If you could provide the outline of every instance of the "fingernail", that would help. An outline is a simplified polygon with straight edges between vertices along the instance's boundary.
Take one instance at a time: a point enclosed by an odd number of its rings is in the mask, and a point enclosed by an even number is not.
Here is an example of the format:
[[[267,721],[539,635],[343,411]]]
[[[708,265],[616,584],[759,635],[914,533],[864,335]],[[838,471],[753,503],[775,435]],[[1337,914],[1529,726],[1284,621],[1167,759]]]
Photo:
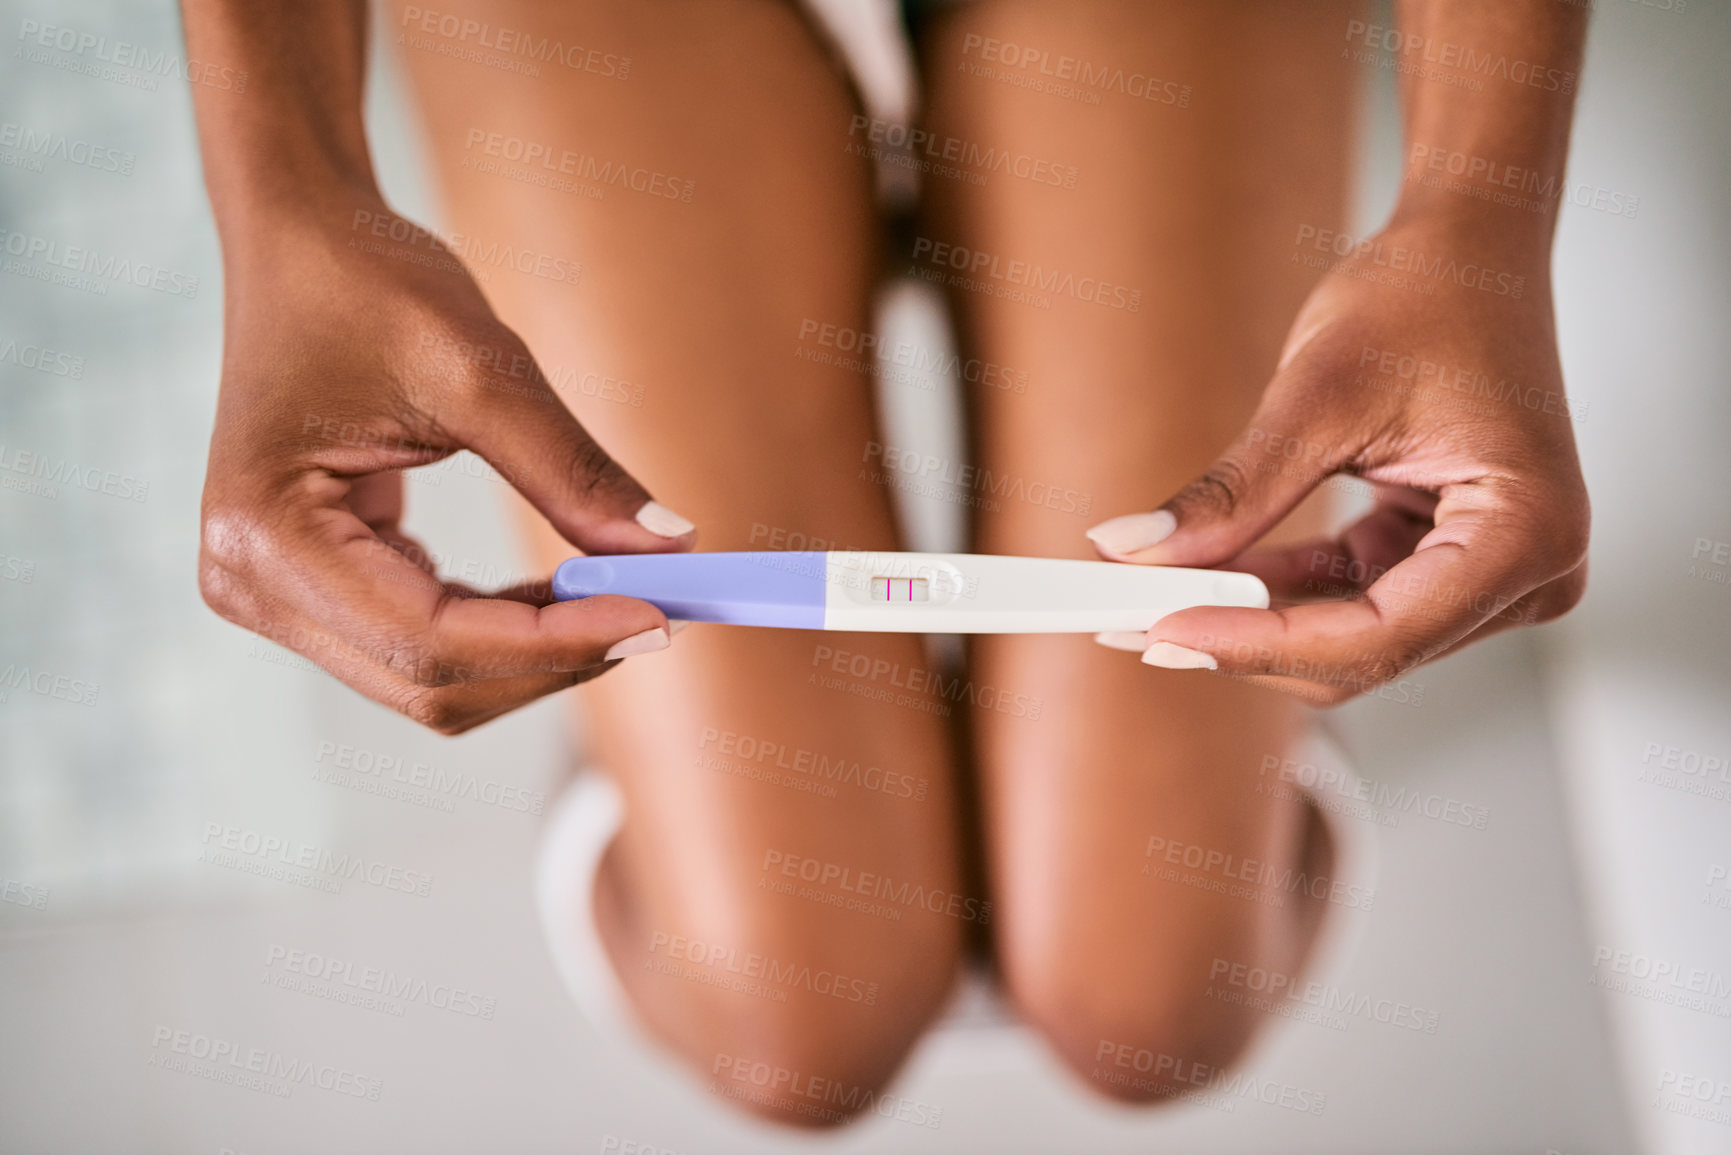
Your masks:
[[[676,619],[669,619],[669,630],[670,634],[675,636],[692,624],[690,620]]]
[[[1087,530],[1085,535],[1110,554],[1129,554],[1151,547],[1169,537],[1177,527],[1176,516],[1166,509],[1152,512],[1126,515],[1105,521]]]
[[[642,632],[622,640],[610,648],[605,655],[604,661],[612,661],[662,650],[669,647],[671,639],[667,630],[657,627]]]
[[[1144,664],[1169,669],[1201,669],[1214,670],[1218,668],[1217,660],[1207,653],[1165,642],[1156,642],[1145,648],[1141,660]]]
[[[1144,651],[1147,645],[1145,640],[1146,634],[1142,631],[1107,631],[1096,633],[1093,640],[1100,645],[1116,650],[1139,653]]]
[[[643,505],[636,513],[635,520],[642,526],[654,534],[666,538],[677,538],[693,532],[696,528],[694,523],[657,502],[651,500]]]

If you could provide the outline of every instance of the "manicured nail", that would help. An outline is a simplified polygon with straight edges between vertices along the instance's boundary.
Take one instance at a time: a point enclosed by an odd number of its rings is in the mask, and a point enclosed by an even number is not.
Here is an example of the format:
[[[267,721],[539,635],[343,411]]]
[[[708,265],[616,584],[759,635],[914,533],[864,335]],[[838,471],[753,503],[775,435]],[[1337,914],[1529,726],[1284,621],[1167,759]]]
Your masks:
[[[693,532],[696,527],[694,523],[657,502],[651,500],[643,505],[636,513],[635,520],[642,526],[658,536],[666,538],[677,538]]]
[[[1114,554],[1130,554],[1153,546],[1170,536],[1177,527],[1175,515],[1165,509],[1152,512],[1126,515],[1105,521],[1087,530],[1085,535],[1107,552]]]
[[[622,640],[609,649],[604,657],[604,661],[612,661],[662,650],[669,647],[671,639],[667,630],[657,627],[642,632]]]
[[[1096,633],[1093,640],[1100,645],[1116,650],[1138,653],[1143,652],[1147,645],[1145,640],[1146,634],[1142,631],[1107,631]]]
[[[1165,642],[1154,642],[1144,651],[1141,662],[1152,666],[1171,669],[1201,669],[1214,670],[1218,668],[1217,660],[1207,653]]]
[[[671,635],[676,636],[685,629],[692,624],[690,620],[676,619],[669,619],[669,631]]]

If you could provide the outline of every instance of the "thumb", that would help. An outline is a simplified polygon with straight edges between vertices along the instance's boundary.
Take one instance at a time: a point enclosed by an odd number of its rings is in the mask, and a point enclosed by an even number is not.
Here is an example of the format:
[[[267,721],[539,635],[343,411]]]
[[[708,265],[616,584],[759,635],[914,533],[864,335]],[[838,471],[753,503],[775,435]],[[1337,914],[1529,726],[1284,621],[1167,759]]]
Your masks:
[[[1143,564],[1213,566],[1237,557],[1281,521],[1307,494],[1338,469],[1348,454],[1338,440],[1318,437],[1310,428],[1315,420],[1297,412],[1296,407],[1277,407],[1266,400],[1252,421],[1216,461],[1154,512],[1126,514],[1103,522],[1085,532],[1106,559]]]
[[[591,437],[537,371],[528,379],[489,382],[469,404],[460,407],[458,420],[447,420],[447,430],[491,465],[538,510],[566,540],[587,554],[658,552],[691,548],[695,537],[695,524],[661,504]]]

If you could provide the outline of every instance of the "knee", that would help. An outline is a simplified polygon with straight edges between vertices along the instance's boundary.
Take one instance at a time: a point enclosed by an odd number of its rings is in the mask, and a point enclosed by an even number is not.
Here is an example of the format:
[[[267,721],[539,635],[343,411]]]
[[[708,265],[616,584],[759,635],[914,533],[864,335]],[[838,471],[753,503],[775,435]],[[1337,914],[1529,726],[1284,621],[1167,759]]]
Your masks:
[[[1265,1017],[1239,1000],[1222,999],[1207,979],[1208,967],[1169,958],[1149,959],[1137,974],[1101,974],[1083,957],[1064,965],[1022,971],[1020,978],[1011,982],[1011,993],[1020,1010],[1041,1032],[1063,1062],[1099,1094],[1128,1103],[1156,1104],[1205,1090],[1213,1078],[1242,1054]]]
[[[888,1084],[945,999],[954,976],[957,955],[952,943],[908,940],[901,949],[874,951],[849,960],[794,966],[769,958],[748,977],[734,976],[706,991],[697,1015],[703,1026],[680,1040],[677,1048],[711,1093],[752,1114],[777,1123],[806,1128],[833,1128],[878,1105]]]
[[[1102,1095],[1128,1103],[1155,1104],[1205,1089],[1215,1075],[1240,1056],[1259,1025],[1237,1009],[1199,995],[1143,990],[1081,1000],[1062,1000],[1072,1008],[1060,1017],[1048,1005],[1033,1013],[1044,1034],[1065,1064]],[[1035,998],[1054,1002],[1043,993]]]
[[[689,1060],[702,1065],[700,1073],[709,1092],[769,1121],[805,1128],[835,1128],[878,1105],[889,1082],[929,1021],[930,1009],[895,1008],[876,1001],[830,1007],[810,1005],[809,997],[742,1010],[736,1021],[721,1024]]]
[[[796,1021],[771,1022],[773,1012],[745,1030],[716,1041],[719,1049],[703,1056],[702,1078],[710,1093],[749,1113],[769,1121],[802,1128],[821,1129],[837,1127],[874,1106],[916,1037],[916,1032],[867,1038],[830,1017],[802,1016]]]

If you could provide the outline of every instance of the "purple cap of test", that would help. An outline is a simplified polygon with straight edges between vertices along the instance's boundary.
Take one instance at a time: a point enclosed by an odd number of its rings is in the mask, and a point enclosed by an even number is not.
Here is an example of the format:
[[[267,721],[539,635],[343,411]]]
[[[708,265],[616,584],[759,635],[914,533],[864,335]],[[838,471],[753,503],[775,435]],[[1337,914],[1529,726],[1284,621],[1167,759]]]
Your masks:
[[[827,556],[817,551],[679,553],[575,557],[558,566],[551,585],[557,600],[573,600],[601,594],[623,595],[651,602],[672,619],[791,628],[823,629],[824,625]]]

